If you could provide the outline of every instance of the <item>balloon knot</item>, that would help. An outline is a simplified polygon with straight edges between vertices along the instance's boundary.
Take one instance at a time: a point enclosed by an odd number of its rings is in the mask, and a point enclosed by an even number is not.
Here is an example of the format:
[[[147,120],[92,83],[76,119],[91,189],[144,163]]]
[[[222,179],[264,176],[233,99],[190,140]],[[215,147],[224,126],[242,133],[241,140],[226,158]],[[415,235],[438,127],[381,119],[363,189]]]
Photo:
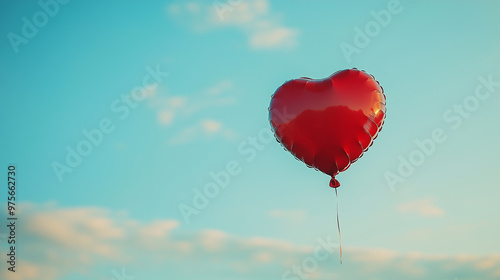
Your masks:
[[[331,186],[329,187],[336,188],[340,186],[340,184],[338,180],[337,180],[332,176],[332,178],[329,185]]]

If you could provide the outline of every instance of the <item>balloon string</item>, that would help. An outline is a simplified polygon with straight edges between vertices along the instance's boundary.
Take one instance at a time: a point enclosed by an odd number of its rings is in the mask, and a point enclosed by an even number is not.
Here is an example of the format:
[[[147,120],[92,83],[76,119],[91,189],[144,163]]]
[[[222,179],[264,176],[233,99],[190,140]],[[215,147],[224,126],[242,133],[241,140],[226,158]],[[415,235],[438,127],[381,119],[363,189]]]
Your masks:
[[[339,218],[338,203],[339,205],[338,197],[337,188],[335,188],[336,199],[337,205],[337,223],[339,235],[339,242],[340,260],[340,264],[342,264],[342,254],[341,237],[341,231],[340,227]]]

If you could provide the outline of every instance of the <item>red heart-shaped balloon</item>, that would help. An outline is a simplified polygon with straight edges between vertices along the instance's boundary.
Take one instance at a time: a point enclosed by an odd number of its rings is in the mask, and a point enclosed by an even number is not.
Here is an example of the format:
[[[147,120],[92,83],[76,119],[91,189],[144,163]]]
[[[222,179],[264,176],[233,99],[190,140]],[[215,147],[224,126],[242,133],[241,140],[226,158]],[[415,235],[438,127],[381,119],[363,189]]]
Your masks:
[[[331,176],[330,186],[335,188],[341,186],[334,176],[346,169],[361,156],[371,145],[381,129],[385,119],[386,103],[382,88],[373,76],[354,68],[337,72],[329,77],[321,80],[316,80],[308,78],[301,78],[288,81],[278,88],[272,97],[269,112],[269,119],[277,140],[298,159],[306,164]]]

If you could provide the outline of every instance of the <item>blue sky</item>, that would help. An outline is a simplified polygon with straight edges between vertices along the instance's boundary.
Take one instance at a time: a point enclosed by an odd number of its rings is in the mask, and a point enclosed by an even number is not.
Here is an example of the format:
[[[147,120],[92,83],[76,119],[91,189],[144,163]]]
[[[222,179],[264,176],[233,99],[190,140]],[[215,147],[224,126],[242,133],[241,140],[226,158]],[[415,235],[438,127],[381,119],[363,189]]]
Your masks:
[[[2,267],[1,275],[9,279],[125,279],[124,274],[140,279],[301,279],[299,274],[286,274],[295,265],[302,266],[313,258],[318,264],[306,274],[314,279],[498,279],[500,272],[498,181],[500,82],[500,3],[496,1],[397,1],[359,1],[352,3],[337,1],[139,1],[119,2],[45,1],[1,1],[0,6],[0,91],[1,167],[17,166],[18,240],[18,272],[12,273]],[[269,139],[268,107],[272,93],[287,80],[302,77],[323,78],[337,71],[354,67],[372,73],[384,89],[387,100],[387,117],[381,133],[367,153],[340,176],[339,205],[344,263],[340,266],[337,248],[322,262],[313,254],[323,239],[337,241],[335,193],[328,187],[329,177],[306,166]],[[197,208],[192,201],[216,182],[210,174],[232,171],[227,183]],[[2,257],[6,259],[6,228],[0,230]],[[67,164],[68,150],[86,154]],[[424,153],[416,143],[430,143],[435,147]],[[186,206],[196,210],[186,217],[180,209]],[[408,160],[411,173],[397,170]],[[88,141],[85,133],[94,135],[95,145]]]

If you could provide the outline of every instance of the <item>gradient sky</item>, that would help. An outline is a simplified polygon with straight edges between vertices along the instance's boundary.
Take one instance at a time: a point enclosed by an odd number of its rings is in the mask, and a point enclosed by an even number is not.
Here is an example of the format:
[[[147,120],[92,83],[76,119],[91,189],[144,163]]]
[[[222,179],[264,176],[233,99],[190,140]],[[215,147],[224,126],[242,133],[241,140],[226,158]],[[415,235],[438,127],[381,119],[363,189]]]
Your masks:
[[[339,70],[355,67],[374,75],[384,89],[387,100],[387,117],[383,128],[371,149],[345,172],[339,174],[339,210],[345,263],[340,265],[337,250],[309,274],[314,279],[498,279],[500,275],[499,167],[500,119],[500,1],[350,1],[277,1],[259,0],[237,1],[69,1],[65,3],[42,1],[0,1],[0,95],[1,165],[6,179],[7,166],[13,164],[17,167],[18,239],[18,273],[5,270],[6,227],[0,229],[2,264],[0,274],[7,279],[121,279],[124,271],[138,279],[284,279],[286,271],[311,256],[321,237],[338,241],[336,222],[336,200],[327,175],[308,168],[282,149],[276,141],[262,141],[263,131],[270,131],[267,110],[272,93],[285,81],[300,77],[323,78]],[[193,206],[194,193],[213,181],[210,172],[218,173],[236,161],[239,173],[197,214],[186,220],[179,209],[183,204]],[[81,162],[59,178],[54,169],[54,162],[66,165],[67,147],[74,150],[86,138],[82,131],[97,130],[104,119],[113,127]],[[402,176],[397,168],[419,149],[416,142],[431,138],[435,129],[442,130],[446,141],[437,144],[409,176]],[[126,101],[155,71],[160,73],[159,79],[148,79],[143,101]],[[391,173],[405,179],[391,186],[386,177]],[[357,31],[373,28],[364,43]],[[6,191],[2,191],[2,218],[5,222]],[[389,15],[385,22],[375,23],[377,15]],[[354,53],[346,54],[342,46],[357,48]],[[258,146],[250,145],[255,136]]]

